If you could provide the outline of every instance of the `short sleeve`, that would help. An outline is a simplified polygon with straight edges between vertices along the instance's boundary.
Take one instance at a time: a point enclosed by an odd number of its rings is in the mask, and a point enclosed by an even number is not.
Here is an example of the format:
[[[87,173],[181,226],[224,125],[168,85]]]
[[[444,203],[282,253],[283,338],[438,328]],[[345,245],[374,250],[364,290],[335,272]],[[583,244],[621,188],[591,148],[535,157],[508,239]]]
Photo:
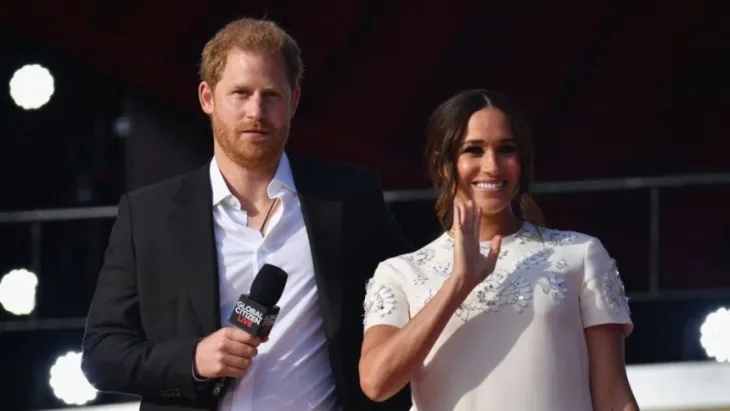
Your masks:
[[[630,309],[621,278],[615,260],[611,258],[609,254],[601,242],[595,238],[591,238],[586,247],[584,259],[584,276],[580,296],[581,313],[584,327],[606,324],[624,324],[624,335],[629,335],[633,329],[633,325],[630,315]]]
[[[403,287],[404,281],[401,273],[389,262],[383,262],[378,265],[373,276],[368,282],[366,286],[366,292],[363,306],[364,310],[364,330],[376,325],[389,325],[397,327],[403,327],[410,319],[408,302]]]

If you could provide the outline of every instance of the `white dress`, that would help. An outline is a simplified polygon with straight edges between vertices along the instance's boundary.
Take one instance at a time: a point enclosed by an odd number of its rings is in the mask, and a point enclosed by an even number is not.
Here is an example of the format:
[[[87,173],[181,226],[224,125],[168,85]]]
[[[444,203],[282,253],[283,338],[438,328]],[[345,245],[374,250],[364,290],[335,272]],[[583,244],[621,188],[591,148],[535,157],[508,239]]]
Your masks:
[[[518,232],[503,239],[500,255],[494,272],[470,294],[450,320],[411,382],[414,411],[569,411],[588,411],[592,409],[589,385],[589,363],[584,328],[607,323],[623,324],[626,336],[633,330],[628,302],[614,261],[598,239],[581,233],[540,228],[525,222]],[[364,305],[365,310],[364,329],[380,324],[402,327],[429,301],[450,274],[453,257],[453,239],[445,232],[440,237],[416,252],[392,258],[381,263],[369,283]],[[487,253],[489,245],[482,244],[482,252]]]

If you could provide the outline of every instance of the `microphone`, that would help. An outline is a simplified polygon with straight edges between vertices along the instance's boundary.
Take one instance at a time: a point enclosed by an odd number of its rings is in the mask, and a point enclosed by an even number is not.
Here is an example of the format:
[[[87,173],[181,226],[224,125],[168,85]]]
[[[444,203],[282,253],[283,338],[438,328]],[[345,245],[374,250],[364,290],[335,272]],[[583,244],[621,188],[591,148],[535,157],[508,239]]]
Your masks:
[[[252,282],[250,293],[241,295],[229,318],[229,322],[239,328],[253,336],[263,338],[268,337],[281,309],[276,304],[282,295],[289,275],[279,267],[269,264],[264,264]],[[234,379],[230,378],[220,378],[213,388],[213,396],[218,397]]]
[[[241,295],[234,309],[229,318],[229,322],[255,337],[263,338],[268,337],[280,311],[280,307],[276,305],[282,294],[287,281],[288,275],[285,271],[278,267],[270,264],[264,264],[252,282],[250,293]]]

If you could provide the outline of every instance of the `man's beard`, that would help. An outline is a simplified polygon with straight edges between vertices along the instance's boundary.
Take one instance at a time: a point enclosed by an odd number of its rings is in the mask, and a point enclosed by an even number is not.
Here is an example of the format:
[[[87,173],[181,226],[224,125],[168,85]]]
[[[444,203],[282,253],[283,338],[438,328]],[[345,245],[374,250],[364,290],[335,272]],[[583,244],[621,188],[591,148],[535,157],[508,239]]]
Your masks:
[[[239,166],[249,169],[258,169],[272,167],[279,161],[288,137],[288,128],[279,131],[269,124],[261,121],[237,125],[235,128],[228,128],[215,114],[211,115],[214,138],[225,155]],[[268,133],[259,141],[253,141],[249,138],[240,136],[245,131],[258,130]]]

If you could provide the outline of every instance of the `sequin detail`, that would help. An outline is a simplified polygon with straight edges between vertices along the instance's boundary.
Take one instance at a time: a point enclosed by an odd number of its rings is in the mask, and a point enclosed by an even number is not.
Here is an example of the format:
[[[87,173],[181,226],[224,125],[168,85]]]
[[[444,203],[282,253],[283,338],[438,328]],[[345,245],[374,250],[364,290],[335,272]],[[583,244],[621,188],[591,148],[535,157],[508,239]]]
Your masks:
[[[615,259],[611,259],[611,262],[608,268],[603,275],[603,293],[609,307],[617,314],[624,312],[630,313],[629,299],[626,295],[624,285],[621,279]]]
[[[531,224],[527,223],[523,223],[522,227],[518,233],[517,232],[516,238],[519,244],[523,245],[531,241],[541,241],[540,233],[539,233],[537,228]]]
[[[438,261],[435,258],[440,249],[452,251],[454,246],[454,240],[446,235],[443,240],[438,244],[433,244],[425,247],[413,253],[403,256],[404,259],[416,265],[426,268],[414,270],[413,284],[417,286],[425,284],[429,279],[428,274],[432,274],[442,277],[448,277],[452,270],[453,266],[451,261]],[[491,248],[487,245],[482,245],[479,250],[483,255],[487,256]],[[501,259],[508,255],[508,250],[502,250],[498,258]]]
[[[527,255],[519,260],[515,261],[514,266],[515,271],[525,270],[542,264],[547,263],[550,256],[554,251],[551,249],[543,249]]]
[[[448,261],[441,261],[430,266],[429,268],[431,273],[435,274],[442,277],[448,277],[452,270],[452,263]]]
[[[546,240],[556,245],[567,244],[573,243],[577,239],[577,235],[573,232],[550,229],[546,231]]]
[[[417,271],[413,279],[413,283],[417,286],[425,284],[429,277],[424,274],[420,271]]]
[[[502,308],[509,307],[519,313],[527,306],[532,298],[532,287],[528,280],[521,276],[514,276],[505,271],[496,271],[489,276],[486,280],[479,285],[461,305],[455,315],[464,321],[468,321],[472,316],[481,312],[499,312]]]
[[[404,257],[407,260],[415,263],[419,265],[424,265],[431,261],[434,257],[436,253],[434,249],[430,247],[425,247],[419,250],[414,253],[409,254]]]
[[[391,287],[382,284],[374,283],[371,278],[366,285],[366,294],[363,305],[366,320],[368,316],[375,315],[383,318],[392,313],[396,308],[396,299]]]
[[[556,273],[548,273],[548,275],[544,277],[540,278],[539,283],[541,286],[543,292],[559,302],[563,300],[568,292],[568,289],[564,285],[565,280],[564,276]]]
[[[427,266],[432,269],[429,263],[434,260],[437,251],[431,246],[427,246],[413,253],[404,256],[404,259],[420,266]],[[425,284],[429,278],[421,269],[415,270],[415,275],[412,280],[414,285],[419,286]],[[441,267],[442,270],[445,267]],[[448,275],[447,271],[446,275]]]
[[[573,268],[563,256],[573,250],[563,251],[561,245],[573,242],[581,236],[574,232],[537,228],[530,224],[524,224],[517,237],[527,241],[526,246],[511,244],[510,257],[497,264],[497,269],[475,288],[457,310],[456,316],[465,322],[480,314],[492,314],[497,312],[524,313],[533,304],[537,294],[542,293],[540,304],[546,296],[558,305],[578,297],[570,279]],[[427,304],[438,291],[442,283],[452,273],[454,240],[446,235],[417,251],[402,257],[409,266],[403,271],[407,275],[404,293],[410,293],[411,287],[416,287],[410,297],[415,305],[411,307],[417,311]],[[600,275],[600,293],[607,309],[620,314],[629,311],[628,301],[614,260],[609,268]],[[366,315],[384,318],[397,313],[401,308],[394,294],[394,289],[382,283],[369,286],[365,304]],[[480,251],[486,256],[489,252],[489,244],[481,244]],[[507,250],[502,250],[500,258],[507,256]]]
[[[486,256],[488,256],[491,249],[490,245],[480,245],[480,253]],[[508,255],[508,250],[501,250],[498,259],[502,259]]]

